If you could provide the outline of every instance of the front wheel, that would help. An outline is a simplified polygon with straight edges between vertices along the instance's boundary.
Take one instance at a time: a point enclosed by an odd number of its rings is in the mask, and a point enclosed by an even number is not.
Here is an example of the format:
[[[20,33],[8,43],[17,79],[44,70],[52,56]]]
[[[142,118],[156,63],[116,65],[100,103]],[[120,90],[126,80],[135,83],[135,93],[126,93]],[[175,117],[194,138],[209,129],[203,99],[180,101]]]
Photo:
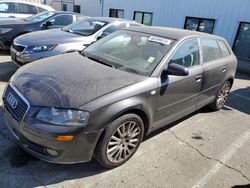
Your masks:
[[[211,109],[217,111],[223,108],[227,100],[230,90],[232,86],[232,84],[228,81],[226,81],[222,86],[219,92],[216,97],[215,101],[211,104],[209,106]]]
[[[134,154],[138,148],[143,138],[144,132],[144,127],[142,119],[138,115],[134,114],[127,114],[122,116],[115,120],[111,123],[105,128],[104,134],[98,143],[95,152],[95,158],[103,167],[108,168],[114,168],[119,166],[123,164],[131,158]]]

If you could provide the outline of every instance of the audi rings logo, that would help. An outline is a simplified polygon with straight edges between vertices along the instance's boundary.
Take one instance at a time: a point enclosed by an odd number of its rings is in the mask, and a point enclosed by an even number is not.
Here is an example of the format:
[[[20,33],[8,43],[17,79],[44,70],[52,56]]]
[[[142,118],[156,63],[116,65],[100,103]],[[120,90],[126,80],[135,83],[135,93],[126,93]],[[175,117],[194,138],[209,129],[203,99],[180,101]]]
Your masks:
[[[11,93],[10,92],[7,96],[7,100],[8,104],[13,108],[11,109],[15,109],[17,106],[18,102],[14,95]]]

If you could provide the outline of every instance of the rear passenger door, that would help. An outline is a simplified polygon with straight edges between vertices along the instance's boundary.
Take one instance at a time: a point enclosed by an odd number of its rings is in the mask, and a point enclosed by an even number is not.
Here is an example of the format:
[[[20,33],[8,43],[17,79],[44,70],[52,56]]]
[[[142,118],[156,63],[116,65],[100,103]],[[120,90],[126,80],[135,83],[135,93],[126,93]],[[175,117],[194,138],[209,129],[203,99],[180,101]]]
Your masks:
[[[203,62],[203,67],[204,71],[202,85],[201,92],[197,106],[197,108],[199,108],[205,105],[213,100],[219,89],[222,83],[225,78],[227,69],[226,70],[226,65],[225,61],[222,57],[222,53],[218,44],[217,40],[213,39],[200,38],[200,42],[202,50]]]

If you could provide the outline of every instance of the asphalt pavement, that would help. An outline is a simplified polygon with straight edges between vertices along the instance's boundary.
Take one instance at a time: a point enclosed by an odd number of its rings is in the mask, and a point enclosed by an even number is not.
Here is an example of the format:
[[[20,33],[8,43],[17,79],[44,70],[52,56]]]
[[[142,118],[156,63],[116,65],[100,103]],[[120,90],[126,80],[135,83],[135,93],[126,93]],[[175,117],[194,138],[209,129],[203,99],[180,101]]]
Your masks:
[[[250,187],[250,95],[250,75],[238,74],[228,101],[224,109],[218,112],[212,112],[207,109],[203,109],[188,116],[148,136],[143,142],[135,155],[127,163],[122,166],[112,170],[106,170],[99,166],[94,160],[88,163],[71,165],[61,165],[44,162],[33,157],[23,151],[17,147],[14,140],[8,131],[3,119],[2,108],[2,104],[0,99],[0,187],[65,187],[103,187],[179,187]],[[6,54],[0,54],[0,94],[12,74],[17,70],[17,66],[10,61],[10,57]]]

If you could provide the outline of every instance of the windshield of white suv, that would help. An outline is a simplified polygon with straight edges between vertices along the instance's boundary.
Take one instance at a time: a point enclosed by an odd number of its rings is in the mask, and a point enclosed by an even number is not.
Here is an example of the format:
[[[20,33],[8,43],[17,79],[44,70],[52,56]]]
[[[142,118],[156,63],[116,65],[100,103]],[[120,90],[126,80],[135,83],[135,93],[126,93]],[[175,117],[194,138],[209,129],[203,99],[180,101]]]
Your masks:
[[[127,31],[118,31],[104,38],[90,46],[83,51],[83,55],[100,63],[108,65],[117,69],[134,73],[140,74],[146,76],[150,76],[156,67],[166,54],[173,44],[175,42],[171,39],[137,32]]]
[[[25,19],[25,21],[32,22],[39,22],[44,20],[54,15],[56,13],[50,12],[43,12],[32,16]]]
[[[101,21],[95,20],[82,20],[84,21],[80,21],[67,26],[62,29],[64,31],[68,32],[73,33],[84,36],[89,36],[95,33],[109,23]]]

